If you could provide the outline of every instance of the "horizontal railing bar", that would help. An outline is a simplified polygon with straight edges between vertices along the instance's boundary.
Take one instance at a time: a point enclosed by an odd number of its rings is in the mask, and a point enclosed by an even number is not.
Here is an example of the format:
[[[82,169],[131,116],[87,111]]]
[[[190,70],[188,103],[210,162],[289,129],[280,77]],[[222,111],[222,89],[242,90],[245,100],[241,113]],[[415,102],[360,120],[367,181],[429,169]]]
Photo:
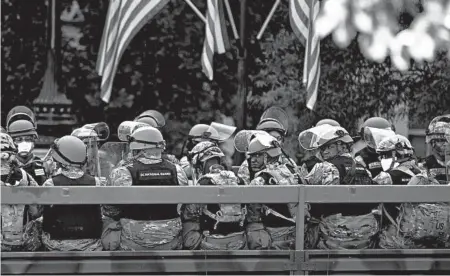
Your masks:
[[[306,255],[312,258],[320,258],[339,257],[339,255],[350,256],[354,255],[359,257],[362,255],[375,255],[381,258],[385,255],[398,255],[400,259],[402,256],[409,255],[449,255],[450,258],[450,249],[369,249],[355,250],[351,249],[349,250],[305,250]]]
[[[140,204],[144,203],[153,204],[194,203],[287,203],[298,202],[299,186],[267,186],[214,187],[167,187],[152,187],[1,187],[1,199],[3,204]],[[350,186],[340,185],[342,186],[304,186],[306,202],[315,203],[345,203],[418,202],[450,202],[450,186]]]
[[[342,185],[338,186],[305,186],[306,202],[313,203],[372,203],[370,202],[380,203],[384,202],[389,203],[394,203],[411,202],[415,203],[420,202],[450,202],[450,185],[432,186],[373,186],[359,186]]]
[[[31,259],[35,258],[39,259],[52,258],[99,258],[132,257],[136,258],[143,257],[147,258],[162,257],[168,258],[175,257],[173,258],[190,257],[209,257],[218,258],[216,257],[225,258],[230,257],[237,258],[242,257],[246,258],[251,257],[289,257],[291,253],[296,251],[286,250],[249,250],[235,251],[225,250],[227,251],[213,250],[181,250],[175,251],[109,251],[87,252],[76,252],[72,251],[64,252],[2,252],[2,259],[17,259],[21,258],[26,259]]]
[[[139,204],[146,203],[153,204],[188,203],[240,203],[243,201],[246,203],[280,203],[297,202],[299,189],[295,186],[273,187],[252,187],[244,186],[236,188],[230,187],[200,187],[196,186],[186,187],[178,187],[157,186],[153,187],[19,187],[12,188],[3,186],[1,195],[2,203],[11,204],[119,204]]]
[[[379,259],[375,257],[370,259],[346,258],[348,259],[329,259],[309,260],[308,265],[315,271],[330,271],[335,272],[342,271],[340,272],[349,271],[425,271],[429,270],[440,271],[450,271],[450,258],[434,258],[431,256],[428,258],[416,258],[394,259],[391,260],[387,259]]]
[[[276,259],[243,258],[239,259],[200,260],[180,259],[172,259],[168,260],[162,259],[118,259],[110,260],[106,259],[84,260],[39,260],[35,261],[7,260],[1,262],[2,274],[37,274],[41,273],[50,274],[73,274],[114,273],[178,273],[182,272],[186,273],[199,272],[226,272],[231,271],[235,272],[250,271],[248,272],[257,271],[277,272],[286,270],[289,259]]]

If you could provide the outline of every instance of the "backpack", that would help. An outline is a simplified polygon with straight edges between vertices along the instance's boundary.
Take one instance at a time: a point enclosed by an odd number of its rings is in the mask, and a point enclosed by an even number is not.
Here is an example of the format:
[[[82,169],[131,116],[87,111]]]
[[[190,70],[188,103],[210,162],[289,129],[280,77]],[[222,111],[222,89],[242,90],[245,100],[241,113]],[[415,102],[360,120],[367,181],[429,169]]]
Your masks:
[[[239,222],[242,227],[246,214],[246,208],[239,204],[226,204],[222,203],[217,205],[219,206],[219,210],[215,213],[213,213],[209,210],[207,205],[204,206],[203,211],[204,214],[209,217],[216,221],[214,228],[217,228],[218,223],[223,222],[225,223],[230,222]],[[201,182],[203,180],[208,179],[212,185],[223,186],[239,186],[239,180],[235,174],[231,171],[222,170],[220,171],[212,172],[204,175],[199,178],[198,182]]]

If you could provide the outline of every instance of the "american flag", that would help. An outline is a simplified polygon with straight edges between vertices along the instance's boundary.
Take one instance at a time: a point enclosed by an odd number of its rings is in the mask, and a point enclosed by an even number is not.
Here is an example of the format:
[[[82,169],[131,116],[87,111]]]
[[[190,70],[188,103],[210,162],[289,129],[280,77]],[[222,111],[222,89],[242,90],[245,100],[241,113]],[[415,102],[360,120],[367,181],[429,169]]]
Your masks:
[[[209,80],[213,80],[213,61],[214,53],[216,52],[220,54],[224,53],[230,48],[230,44],[225,22],[223,0],[207,0],[207,8],[205,32],[205,37],[202,54],[201,58],[202,70],[208,78]]]
[[[120,59],[130,42],[141,28],[165,7],[170,0],[110,0],[103,34],[100,45],[96,68],[99,75],[102,76],[101,87],[101,97],[104,102],[109,102],[110,97],[115,74],[116,74]]]
[[[290,0],[289,11],[290,22],[294,32],[306,49],[305,54],[303,81],[306,86],[307,96],[307,107],[313,111],[317,100],[320,75],[320,42],[319,37],[314,27],[314,23],[318,16],[320,8],[320,4],[318,0]]]

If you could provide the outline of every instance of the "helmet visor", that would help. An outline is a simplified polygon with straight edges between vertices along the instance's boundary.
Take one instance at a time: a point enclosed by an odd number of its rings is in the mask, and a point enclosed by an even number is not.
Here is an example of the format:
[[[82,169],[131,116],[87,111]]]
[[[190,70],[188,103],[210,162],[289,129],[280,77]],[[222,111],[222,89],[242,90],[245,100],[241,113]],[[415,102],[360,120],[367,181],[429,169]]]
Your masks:
[[[234,142],[235,147],[238,152],[245,153],[248,151],[248,147],[250,143],[251,140],[258,135],[259,136],[267,136],[271,137],[267,132],[258,130],[241,130],[235,135]]]
[[[222,142],[230,138],[236,130],[236,127],[218,123],[216,122],[212,122],[207,130],[203,133],[205,137],[208,136],[207,138],[211,140],[214,140]]]

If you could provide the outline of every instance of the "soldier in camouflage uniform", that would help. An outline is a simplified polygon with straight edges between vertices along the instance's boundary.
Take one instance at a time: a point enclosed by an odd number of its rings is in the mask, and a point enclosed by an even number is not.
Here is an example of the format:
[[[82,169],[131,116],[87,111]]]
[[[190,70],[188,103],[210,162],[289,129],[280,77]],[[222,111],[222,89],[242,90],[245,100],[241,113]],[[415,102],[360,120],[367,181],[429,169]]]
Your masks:
[[[139,251],[152,249],[157,250],[172,250],[181,249],[182,245],[181,228],[181,222],[176,204],[138,204],[133,205],[105,205],[102,212],[106,217],[104,221],[104,231],[102,237],[102,243],[105,250],[116,250]],[[165,142],[159,130],[149,126],[145,126],[134,131],[129,140],[129,145],[133,157],[127,165],[116,168],[111,172],[108,185],[125,187],[136,186],[182,186],[187,185],[187,178],[183,170],[177,165],[162,159],[162,153],[165,148]]]
[[[45,205],[43,209],[43,230],[42,241],[47,251],[102,251],[100,240],[102,229],[102,218],[100,205]],[[56,140],[51,148],[51,157],[57,164],[60,169],[56,174],[46,181],[42,186],[47,187],[76,186],[103,186],[107,183],[102,182],[100,178],[91,176],[84,172],[83,169],[87,159],[87,150],[85,144],[79,138],[72,136],[65,136]]]
[[[314,166],[318,163],[321,163],[323,160],[320,159],[319,151],[317,150],[308,150],[307,153],[308,157],[301,166],[308,172],[310,172]],[[322,119],[316,124],[316,128],[318,126],[325,125],[336,126],[340,126],[340,125],[337,121],[330,119]]]
[[[265,131],[266,132],[277,140],[281,148],[282,147],[287,131],[286,127],[280,122],[275,119],[269,120],[271,119],[261,120],[256,129],[257,130]],[[283,164],[290,169],[290,170],[295,176],[298,182],[298,176],[299,172],[297,170],[297,166],[294,160],[288,156],[283,152],[283,154],[279,155],[279,163]],[[250,176],[248,158],[240,166],[238,171],[238,175],[247,185],[251,182]]]
[[[198,143],[203,142],[210,142],[216,144],[217,146],[224,141],[231,137],[231,135],[235,132],[236,128],[228,125],[213,122],[209,125],[203,124],[198,124],[191,128],[188,135],[188,138],[185,142],[182,149],[181,155],[183,155],[185,147],[189,153]],[[190,162],[188,156],[182,156],[180,159],[180,165],[183,169],[190,180],[197,182],[193,174],[193,169]]]
[[[379,159],[379,155],[377,154],[376,149],[372,144],[367,142],[363,131],[367,128],[371,128],[387,130],[391,130],[395,134],[393,131],[393,127],[391,123],[385,119],[380,117],[373,117],[368,119],[362,124],[360,132],[361,137],[364,141],[366,143],[366,147],[355,153],[355,160],[365,166],[371,173],[372,177],[376,177],[382,170],[381,164]]]
[[[422,165],[426,171],[429,178],[437,180],[440,184],[446,184],[449,182],[446,175],[445,156],[445,146],[449,143],[445,138],[445,134],[446,130],[450,130],[450,114],[446,115],[440,116],[433,119],[428,128],[426,132],[426,142],[431,145],[431,155],[427,156]]]
[[[38,136],[36,131],[35,122],[21,119],[22,120],[16,120],[10,123],[8,127],[8,133],[12,138],[18,149],[17,160],[20,166],[29,174],[36,180],[39,185],[42,185],[48,176],[45,171],[43,163],[41,159],[33,154],[34,144]]]
[[[295,228],[296,204],[248,204],[247,223],[247,236],[249,249],[292,249],[295,244]],[[279,143],[275,138],[269,135],[257,135],[249,142],[247,154],[250,158],[250,175],[251,179],[249,185],[263,186],[264,185],[297,185],[298,183],[295,176],[287,166],[279,161],[282,153]]]
[[[147,125],[156,128],[160,130],[165,126],[166,122],[164,116],[159,112],[155,110],[148,110],[146,111],[145,111],[135,118],[135,122],[145,123]],[[167,153],[163,152],[162,158],[173,163],[174,164],[180,165],[180,161],[172,154]]]
[[[1,251],[35,251],[41,246],[40,235],[40,224],[34,220],[40,216],[40,210],[38,206],[34,205],[13,205],[1,204]],[[39,186],[32,177],[19,167],[15,159],[17,150],[10,136],[5,133],[0,133],[1,153],[1,186],[17,187],[30,186]]]
[[[182,210],[183,232],[184,247],[188,249],[194,249],[198,248],[206,250],[234,250],[246,248],[246,240],[244,224],[246,210],[242,204],[192,204],[190,205],[183,205]],[[196,185],[205,186],[235,186],[243,184],[237,176],[231,171],[225,169],[222,160],[225,155],[213,142],[199,142],[192,150],[189,154],[196,176],[197,181]]]
[[[368,185],[372,184],[370,173],[360,164],[355,161],[350,154],[351,147],[353,140],[345,129],[341,127],[333,126],[324,126],[314,127],[299,134],[299,141],[305,141],[302,137],[312,137],[309,141],[309,145],[311,149],[318,149],[321,157],[325,161],[315,165],[311,171],[305,178],[308,184],[313,185]],[[316,220],[320,221],[319,226],[320,230],[318,247],[322,249],[358,249],[369,248],[374,245],[374,238],[378,230],[378,221],[372,211],[377,208],[377,204],[311,204],[310,215]]]

